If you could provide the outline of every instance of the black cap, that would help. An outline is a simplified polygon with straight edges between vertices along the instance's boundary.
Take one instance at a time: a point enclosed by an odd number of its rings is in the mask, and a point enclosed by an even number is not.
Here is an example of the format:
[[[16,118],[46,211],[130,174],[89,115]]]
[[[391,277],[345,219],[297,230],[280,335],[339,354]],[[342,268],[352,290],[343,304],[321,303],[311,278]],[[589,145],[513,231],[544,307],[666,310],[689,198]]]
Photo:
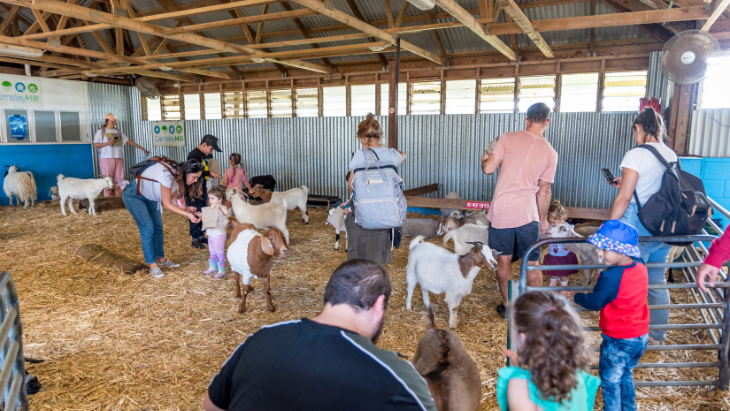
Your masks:
[[[212,135],[205,135],[202,140],[201,143],[202,144],[204,143],[214,148],[214,150],[218,152],[222,152],[218,145],[218,138]]]

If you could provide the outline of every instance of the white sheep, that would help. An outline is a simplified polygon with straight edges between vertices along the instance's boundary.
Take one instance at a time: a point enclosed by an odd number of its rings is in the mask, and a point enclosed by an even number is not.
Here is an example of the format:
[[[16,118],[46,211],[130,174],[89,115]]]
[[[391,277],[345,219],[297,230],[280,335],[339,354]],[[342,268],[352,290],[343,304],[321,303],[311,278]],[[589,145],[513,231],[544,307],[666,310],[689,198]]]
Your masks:
[[[254,205],[247,203],[241,198],[239,190],[235,187],[226,192],[227,198],[231,203],[234,214],[240,223],[250,223],[260,230],[272,226],[278,228],[285,236],[287,243],[289,243],[289,233],[286,227],[286,220],[287,214],[286,199],[283,204],[275,203],[271,202],[260,205]]]
[[[328,211],[328,218],[325,225],[330,224],[335,228],[336,235],[336,239],[334,249],[335,251],[339,250],[339,246],[340,234],[343,230],[345,232],[346,240],[346,248],[347,250],[348,238],[345,223],[346,216],[344,213],[344,209],[338,206],[333,208]]]
[[[443,245],[446,246],[449,241],[453,241],[454,245],[454,250],[456,254],[463,255],[469,252],[472,247],[469,243],[479,242],[484,244],[488,244],[488,235],[489,227],[475,224],[466,224],[457,229],[448,231],[444,236],[443,241]]]
[[[459,307],[462,298],[471,293],[473,281],[481,268],[496,270],[497,263],[492,254],[499,254],[480,243],[476,243],[470,252],[462,256],[452,253],[445,249],[430,243],[424,243],[424,236],[417,236],[410,244],[410,249],[407,267],[407,292],[406,309],[411,312],[411,303],[412,295],[416,285],[420,284],[425,306],[430,307],[429,297],[428,293],[441,294],[445,293],[445,300],[449,308],[449,327],[453,329],[457,323],[455,310]]]
[[[259,198],[265,203],[269,203],[269,202],[281,204],[286,206],[289,211],[298,208],[302,214],[303,223],[307,224],[309,220],[308,212],[306,206],[308,198],[308,187],[304,185],[298,188],[291,189],[283,192],[273,192],[264,189],[262,185],[257,185],[253,187],[252,194],[253,198]]]
[[[596,247],[589,243],[567,243],[563,245],[566,249],[575,253],[579,259],[582,265],[597,265],[602,264],[602,260],[598,256]],[[549,228],[546,234],[547,237],[558,238],[586,238],[579,234],[567,224],[559,224]],[[583,279],[582,283],[585,287],[590,283],[594,275],[599,270],[595,269],[583,269]],[[583,232],[590,232],[592,227],[581,227]],[[545,271],[549,275],[550,271]]]
[[[96,216],[96,211],[94,201],[101,193],[106,188],[113,188],[114,184],[112,177],[104,177],[96,179],[82,179],[70,177],[66,178],[61,173],[57,177],[58,189],[62,214],[66,217],[65,205],[68,204],[71,213],[77,214],[73,207],[73,199],[79,200],[88,199],[89,203],[89,213]]]
[[[17,165],[9,166],[7,172],[6,170],[3,186],[3,190],[8,198],[9,200],[9,205],[13,206],[13,196],[17,197],[15,202],[19,205],[22,200],[24,203],[24,209],[27,209],[29,205],[28,203],[29,199],[31,208],[37,199],[37,192],[36,183],[33,174],[28,171],[18,172]]]

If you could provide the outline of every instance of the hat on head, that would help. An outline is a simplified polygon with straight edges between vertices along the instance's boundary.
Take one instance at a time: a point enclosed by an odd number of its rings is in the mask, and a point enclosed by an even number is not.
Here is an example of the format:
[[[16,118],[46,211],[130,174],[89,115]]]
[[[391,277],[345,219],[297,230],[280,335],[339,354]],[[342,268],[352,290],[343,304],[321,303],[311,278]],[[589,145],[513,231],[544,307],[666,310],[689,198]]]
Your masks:
[[[601,249],[615,252],[626,255],[630,257],[639,258],[641,257],[638,245],[638,233],[635,228],[618,220],[609,220],[600,226],[599,230],[594,235],[589,238],[588,242]]]
[[[116,116],[112,113],[109,113],[105,115],[105,121],[108,120],[115,121],[117,120]]]
[[[204,136],[201,142],[201,144],[205,143],[209,146],[213,147],[215,151],[220,152],[222,152],[218,145],[218,138],[212,135],[209,134]]]

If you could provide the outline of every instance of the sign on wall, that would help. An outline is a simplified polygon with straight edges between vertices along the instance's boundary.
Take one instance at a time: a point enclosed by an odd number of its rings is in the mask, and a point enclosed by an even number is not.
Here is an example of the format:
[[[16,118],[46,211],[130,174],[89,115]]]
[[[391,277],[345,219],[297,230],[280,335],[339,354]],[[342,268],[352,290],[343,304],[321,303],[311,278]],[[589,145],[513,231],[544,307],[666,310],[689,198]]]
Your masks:
[[[10,128],[11,133],[10,137],[14,139],[24,139],[28,137],[28,133],[27,120],[26,116],[20,115],[11,115],[8,117]]]
[[[152,122],[151,124],[153,139],[153,146],[177,146],[181,147],[185,146],[185,140],[184,125],[183,121],[161,121],[159,122]]]
[[[42,90],[41,83],[39,78],[13,76],[12,78],[7,76],[0,76],[0,106],[4,107],[23,108],[42,108]]]

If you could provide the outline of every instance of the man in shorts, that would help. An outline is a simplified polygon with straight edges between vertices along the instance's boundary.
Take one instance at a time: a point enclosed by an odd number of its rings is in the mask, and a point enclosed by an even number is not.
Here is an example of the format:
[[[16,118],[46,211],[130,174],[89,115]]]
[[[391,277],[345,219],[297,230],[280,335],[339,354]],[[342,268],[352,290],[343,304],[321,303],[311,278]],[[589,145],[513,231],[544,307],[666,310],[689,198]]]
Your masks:
[[[508,282],[512,277],[511,265],[513,254],[520,258],[528,258],[528,264],[537,266],[540,255],[540,249],[535,250],[528,256],[524,256],[530,246],[539,240],[548,228],[547,213],[551,200],[551,185],[554,181],[559,156],[543,135],[550,123],[550,108],[544,103],[536,103],[528,108],[525,120],[526,129],[522,131],[508,132],[501,136],[492,154],[485,152],[481,159],[482,171],[489,176],[499,169],[497,183],[488,216],[490,223],[488,246],[499,253],[497,277],[503,301],[497,308],[497,312],[506,320],[506,309],[505,305],[508,300]],[[542,271],[528,271],[527,286],[542,286]]]

